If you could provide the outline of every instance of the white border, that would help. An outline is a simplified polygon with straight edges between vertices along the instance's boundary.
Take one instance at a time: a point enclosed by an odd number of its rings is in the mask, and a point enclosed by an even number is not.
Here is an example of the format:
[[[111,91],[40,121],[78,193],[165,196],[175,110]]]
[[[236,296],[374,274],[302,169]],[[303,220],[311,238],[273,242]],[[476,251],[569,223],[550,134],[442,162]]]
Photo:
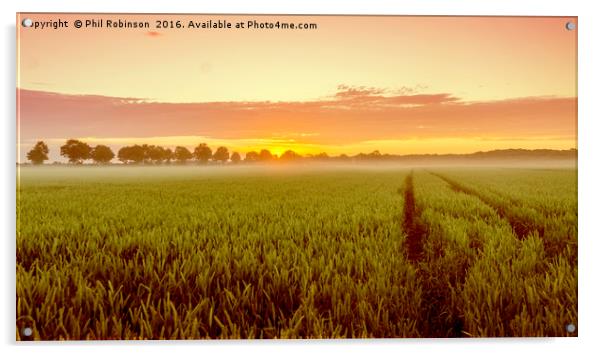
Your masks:
[[[565,354],[599,349],[600,307],[600,240],[602,236],[599,231],[600,194],[602,141],[599,137],[601,113],[599,96],[601,79],[599,65],[602,61],[599,35],[602,21],[602,13],[596,9],[596,1],[554,0],[543,1],[527,0],[415,0],[399,1],[394,4],[389,0],[339,0],[327,1],[306,0],[302,2],[223,0],[206,3],[193,3],[189,0],[139,1],[107,0],[101,1],[61,0],[45,1],[22,0],[17,3],[2,2],[2,40],[1,57],[4,82],[1,87],[3,113],[2,122],[3,146],[1,158],[2,164],[2,209],[0,222],[5,231],[2,236],[0,310],[0,335],[3,352],[26,353],[37,349],[49,353],[99,353],[112,350],[158,353],[167,350],[174,352],[205,351],[261,353],[304,352],[308,350],[326,352],[355,353],[373,351],[395,353],[405,350],[415,353],[459,352],[463,353],[503,353],[540,352]],[[125,343],[107,342],[93,344],[80,342],[33,345],[14,342],[15,286],[15,163],[16,159],[15,114],[15,14],[19,12],[140,12],[319,14],[387,14],[420,15],[536,15],[579,16],[579,271],[579,338],[555,339],[403,340],[347,341],[275,341],[253,342],[242,341]]]

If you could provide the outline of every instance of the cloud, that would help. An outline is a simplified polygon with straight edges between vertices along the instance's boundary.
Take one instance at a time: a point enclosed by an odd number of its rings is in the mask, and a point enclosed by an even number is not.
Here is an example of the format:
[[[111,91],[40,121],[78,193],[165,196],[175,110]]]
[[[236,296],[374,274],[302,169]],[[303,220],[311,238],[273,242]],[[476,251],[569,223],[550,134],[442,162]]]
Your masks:
[[[494,137],[504,140],[520,137],[532,139],[547,137],[576,138],[576,117],[577,97],[532,97],[480,102],[466,102],[448,93],[420,94],[413,92],[395,92],[374,88],[340,86],[338,92],[326,99],[302,102],[229,102],[173,103],[151,102],[143,98],[111,97],[91,95],[73,95],[21,89],[18,96],[20,107],[20,130],[22,139],[40,139],[95,136],[101,138],[174,136],[203,136],[215,139],[259,139],[269,137],[290,137],[299,143],[314,144],[354,144],[362,141],[445,138],[481,138]]]
[[[374,96],[383,94],[385,91],[384,89],[371,87],[362,86],[358,87],[354,87],[346,85],[338,85],[338,91],[334,96],[340,99],[352,98],[366,96]]]
[[[378,88],[361,86],[357,87],[353,87],[345,85],[338,85],[338,91],[334,96],[336,103],[342,104],[349,106],[370,105],[375,108],[384,106],[389,107],[397,105],[403,106],[437,104],[458,101],[458,98],[454,97],[450,94],[446,93],[436,94],[416,94],[414,89],[408,88],[403,88],[396,90],[393,94],[384,89]]]

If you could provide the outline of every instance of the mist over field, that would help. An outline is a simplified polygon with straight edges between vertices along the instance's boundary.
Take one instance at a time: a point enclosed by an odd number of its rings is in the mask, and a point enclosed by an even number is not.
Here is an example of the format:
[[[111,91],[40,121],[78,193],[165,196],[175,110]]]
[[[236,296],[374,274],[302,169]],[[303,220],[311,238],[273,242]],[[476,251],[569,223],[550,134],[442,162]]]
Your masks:
[[[414,159],[405,163],[395,162],[363,162],[359,163],[329,162],[280,163],[266,164],[214,165],[198,165],[193,163],[185,165],[174,164],[170,165],[96,165],[90,164],[73,166],[69,165],[51,165],[43,166],[21,165],[19,169],[19,182],[36,181],[43,181],[47,179],[66,179],[73,180],[90,178],[115,180],[122,179],[139,179],[143,181],[149,179],[207,178],[224,176],[265,175],[284,175],[307,174],[338,171],[352,173],[367,171],[408,170],[416,168],[438,169],[442,168],[480,169],[510,168],[527,169],[577,169],[577,159],[541,159],[537,160],[511,159],[463,160],[442,158],[437,160],[429,159]]]

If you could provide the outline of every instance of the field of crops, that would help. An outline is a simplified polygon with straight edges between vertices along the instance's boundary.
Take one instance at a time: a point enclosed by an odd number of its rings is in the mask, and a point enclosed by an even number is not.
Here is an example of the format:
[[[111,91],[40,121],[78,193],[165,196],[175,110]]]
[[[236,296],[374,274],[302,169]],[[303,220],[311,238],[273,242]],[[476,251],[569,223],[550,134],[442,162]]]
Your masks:
[[[421,337],[510,336],[567,336],[566,325],[577,324],[577,171],[568,169],[542,170],[488,168],[472,169],[419,169],[371,167],[193,166],[147,167],[115,166],[49,167],[21,167],[17,197],[17,339],[100,339]],[[34,330],[30,337],[23,334],[24,327]]]

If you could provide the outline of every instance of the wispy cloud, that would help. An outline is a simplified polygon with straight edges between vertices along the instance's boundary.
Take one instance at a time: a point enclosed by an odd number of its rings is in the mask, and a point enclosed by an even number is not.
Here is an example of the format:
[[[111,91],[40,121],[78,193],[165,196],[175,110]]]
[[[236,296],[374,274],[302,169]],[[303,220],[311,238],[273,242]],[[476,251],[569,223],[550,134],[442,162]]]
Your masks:
[[[389,91],[381,88],[367,87],[363,86],[355,87],[344,85],[338,86],[338,92],[334,95],[335,103],[354,107],[367,105],[375,109],[384,107],[389,108],[393,108],[396,106],[404,107],[448,103],[459,101],[459,99],[448,93],[432,94],[419,94],[413,89],[405,87],[394,91]]]

